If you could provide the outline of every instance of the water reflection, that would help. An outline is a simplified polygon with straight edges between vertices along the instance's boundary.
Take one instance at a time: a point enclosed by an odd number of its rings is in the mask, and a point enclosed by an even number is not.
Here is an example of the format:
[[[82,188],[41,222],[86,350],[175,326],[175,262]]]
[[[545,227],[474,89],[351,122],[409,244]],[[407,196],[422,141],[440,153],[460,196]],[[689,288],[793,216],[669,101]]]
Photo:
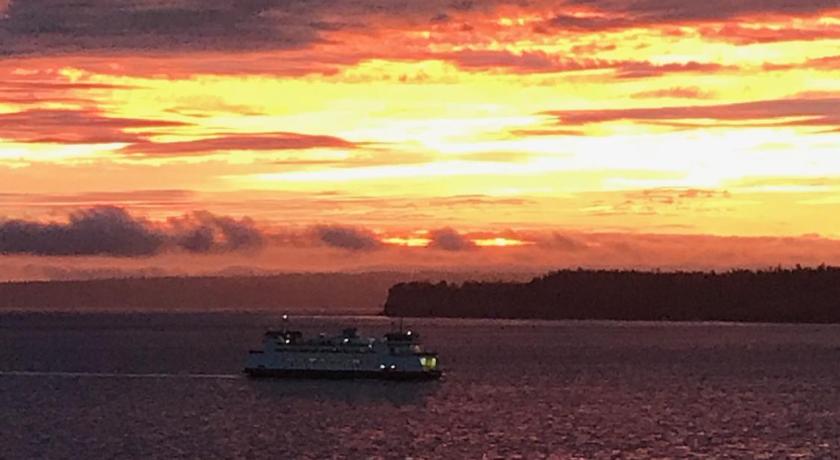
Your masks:
[[[386,404],[398,407],[407,406],[423,406],[441,387],[443,383],[438,381],[403,382],[368,380],[301,380],[261,379],[248,381],[248,388],[254,391],[256,398],[264,400],[264,404],[287,404],[293,401],[308,401],[325,402],[333,404],[344,404],[348,406]]]

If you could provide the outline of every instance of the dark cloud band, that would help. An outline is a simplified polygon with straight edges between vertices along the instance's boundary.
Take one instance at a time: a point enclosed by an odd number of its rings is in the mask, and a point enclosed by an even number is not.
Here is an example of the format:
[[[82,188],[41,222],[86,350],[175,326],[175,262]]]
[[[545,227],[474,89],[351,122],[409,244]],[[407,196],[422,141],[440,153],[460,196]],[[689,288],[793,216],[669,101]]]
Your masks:
[[[317,0],[302,2],[282,0],[174,0],[167,2],[155,0],[16,0],[4,7],[4,1],[0,0],[0,55],[79,53],[94,51],[166,51],[181,50],[204,51],[288,49],[300,48],[324,41],[329,33],[348,30],[372,33],[379,27],[406,27],[422,23],[437,23],[468,19],[471,13],[502,7],[554,11],[555,17],[546,21],[541,30],[603,31],[628,27],[726,20],[757,15],[811,15],[840,8],[839,0],[713,0],[700,2],[692,0],[566,0],[562,2],[537,0],[525,3],[518,0],[465,1],[461,0]],[[583,7],[592,10],[599,15],[584,17],[571,14]]]
[[[378,249],[382,247],[382,243],[378,237],[371,231],[361,228],[337,225],[314,226],[313,231],[316,240],[322,244],[331,247],[355,251],[366,251]]]
[[[68,221],[63,223],[46,223],[23,220],[12,220],[0,221],[0,254],[27,254],[45,256],[109,256],[126,257],[149,256],[169,250],[181,250],[193,253],[215,253],[260,248],[264,242],[264,236],[249,218],[237,219],[204,212],[198,212],[168,221],[165,225],[155,225],[144,219],[132,216],[124,208],[105,206],[78,211],[71,214]]]

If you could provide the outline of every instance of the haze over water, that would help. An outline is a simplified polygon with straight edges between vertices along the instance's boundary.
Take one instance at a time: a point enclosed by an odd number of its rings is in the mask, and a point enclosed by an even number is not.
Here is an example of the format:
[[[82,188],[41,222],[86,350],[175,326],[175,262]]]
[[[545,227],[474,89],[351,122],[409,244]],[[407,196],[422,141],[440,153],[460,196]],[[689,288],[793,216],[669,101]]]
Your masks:
[[[248,380],[239,375],[247,349],[258,346],[264,328],[279,323],[279,315],[260,313],[100,314],[3,313],[0,317],[0,435],[4,458],[369,458],[614,458],[713,456],[719,458],[838,457],[840,448],[836,435],[840,422],[840,367],[840,326],[670,323],[566,322],[413,319],[408,322],[430,347],[440,352],[446,375],[440,382],[404,383],[370,381]],[[334,331],[348,324],[377,335],[390,327],[390,319],[369,317],[296,317],[293,324],[307,332]]]

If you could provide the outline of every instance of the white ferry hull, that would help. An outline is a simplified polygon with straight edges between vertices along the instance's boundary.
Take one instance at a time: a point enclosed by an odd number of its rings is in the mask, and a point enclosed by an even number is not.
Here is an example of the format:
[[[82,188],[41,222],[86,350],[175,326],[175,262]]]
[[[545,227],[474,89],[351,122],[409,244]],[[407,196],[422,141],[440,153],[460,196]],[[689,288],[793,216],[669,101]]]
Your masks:
[[[313,369],[279,369],[257,368],[247,368],[243,370],[248,377],[259,378],[313,379],[372,379],[395,380],[432,380],[439,379],[442,374],[440,371],[406,371],[374,370],[335,370]]]

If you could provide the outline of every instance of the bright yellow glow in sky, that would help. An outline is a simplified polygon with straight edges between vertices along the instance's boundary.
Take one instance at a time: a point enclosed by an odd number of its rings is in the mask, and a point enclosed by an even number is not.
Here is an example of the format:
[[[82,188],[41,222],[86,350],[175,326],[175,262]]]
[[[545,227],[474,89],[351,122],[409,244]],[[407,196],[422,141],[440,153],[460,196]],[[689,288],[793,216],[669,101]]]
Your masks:
[[[731,10],[699,15],[696,4],[669,12],[686,16],[678,21],[656,11],[635,11],[631,1],[585,7],[538,2],[530,6],[493,2],[474,10],[451,10],[436,16],[420,6],[402,15],[358,9],[341,14],[317,11],[319,41],[305,34],[286,38],[299,46],[280,46],[246,34],[241,40],[255,40],[249,53],[213,43],[168,49],[153,39],[143,48],[130,41],[102,50],[92,30],[89,39],[65,50],[60,43],[17,40],[10,45],[14,55],[0,59],[0,183],[16,195],[49,196],[57,203],[73,203],[67,196],[108,192],[133,193],[132,201],[111,200],[157,219],[171,215],[170,204],[139,198],[153,191],[181,191],[191,197],[177,203],[178,209],[199,209],[255,216],[272,225],[334,222],[388,229],[430,229],[459,224],[477,230],[552,228],[742,235],[799,235],[813,232],[840,238],[838,223],[824,212],[840,193],[840,23],[837,10],[820,7],[776,11],[730,6]],[[0,216],[49,216],[72,205],[32,208],[11,200],[0,203]],[[524,241],[500,236],[473,240],[479,246],[517,246]],[[429,241],[407,234],[382,240],[393,245],[421,246]],[[354,30],[353,20],[369,26]],[[11,15],[6,21],[26,21]]]

